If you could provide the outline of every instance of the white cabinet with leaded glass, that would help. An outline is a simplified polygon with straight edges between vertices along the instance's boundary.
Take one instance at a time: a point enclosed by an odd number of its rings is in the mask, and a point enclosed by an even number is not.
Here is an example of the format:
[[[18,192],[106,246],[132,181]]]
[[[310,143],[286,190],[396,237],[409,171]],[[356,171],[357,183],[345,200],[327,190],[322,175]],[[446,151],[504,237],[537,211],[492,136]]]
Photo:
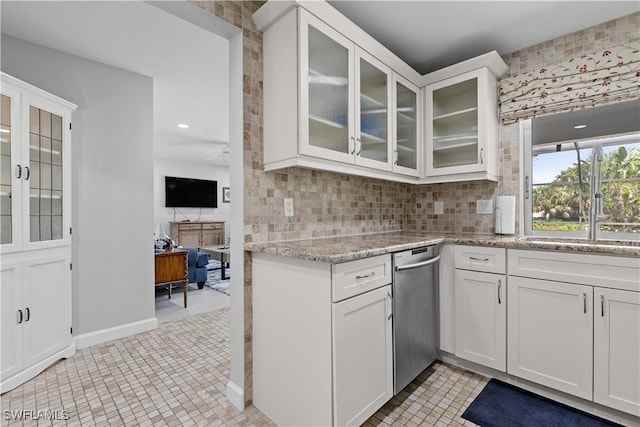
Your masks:
[[[57,359],[70,356],[75,350],[71,338],[71,224],[70,121],[74,105],[2,72],[1,79],[1,110],[0,157],[2,168],[0,187],[0,244],[2,279],[0,291],[2,302],[2,361],[0,369],[0,391],[4,392],[17,386],[42,371]]]

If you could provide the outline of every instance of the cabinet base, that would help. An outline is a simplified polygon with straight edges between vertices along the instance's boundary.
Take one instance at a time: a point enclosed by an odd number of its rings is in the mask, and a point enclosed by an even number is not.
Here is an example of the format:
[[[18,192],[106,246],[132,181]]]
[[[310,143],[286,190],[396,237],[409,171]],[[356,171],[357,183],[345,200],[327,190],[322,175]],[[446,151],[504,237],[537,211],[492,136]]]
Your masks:
[[[76,351],[76,347],[74,343],[39,362],[8,378],[0,383],[0,394],[7,392],[21,385],[27,381],[35,377],[58,360],[68,358],[74,355]]]

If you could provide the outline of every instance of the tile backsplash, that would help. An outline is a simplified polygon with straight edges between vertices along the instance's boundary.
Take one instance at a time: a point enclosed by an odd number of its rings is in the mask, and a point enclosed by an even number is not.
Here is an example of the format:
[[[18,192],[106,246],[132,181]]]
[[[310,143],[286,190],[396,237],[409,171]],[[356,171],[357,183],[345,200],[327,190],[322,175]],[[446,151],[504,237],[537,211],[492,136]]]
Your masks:
[[[249,175],[245,170],[245,242],[258,242],[377,232],[402,229],[411,229],[430,232],[490,234],[494,232],[493,214],[476,214],[476,200],[491,199],[503,194],[519,196],[520,167],[519,124],[501,125],[499,158],[500,178],[498,182],[481,181],[420,185],[405,184],[352,176],[294,168],[271,172],[262,172],[262,135],[251,135],[251,145],[245,148],[251,159]],[[543,66],[613,44],[619,44],[638,39],[640,12],[502,56],[509,67],[509,74],[515,74]],[[283,201],[284,197],[293,198],[295,216],[283,217]],[[444,201],[444,215],[434,215],[433,201]],[[259,110],[260,105],[250,105],[252,112]],[[516,232],[520,231],[516,220]],[[251,98],[256,101],[262,96]]]

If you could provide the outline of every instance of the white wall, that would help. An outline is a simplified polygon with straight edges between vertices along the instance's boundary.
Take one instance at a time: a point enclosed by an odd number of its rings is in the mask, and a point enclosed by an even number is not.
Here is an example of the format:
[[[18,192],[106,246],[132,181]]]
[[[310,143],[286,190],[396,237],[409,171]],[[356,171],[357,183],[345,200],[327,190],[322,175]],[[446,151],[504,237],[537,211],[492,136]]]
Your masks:
[[[155,157],[154,162],[154,228],[162,221],[168,235],[169,233],[169,221],[181,221],[185,220],[196,221],[225,221],[225,237],[229,239],[230,203],[222,203],[222,187],[230,187],[229,166],[214,165],[203,163],[189,162]],[[165,208],[164,177],[169,176],[213,180],[218,182],[218,208]]]
[[[151,78],[108,66],[3,35],[1,65],[3,71],[76,104],[78,108],[72,117],[72,246],[73,335],[78,336],[130,324],[155,325],[153,245],[153,82]]]

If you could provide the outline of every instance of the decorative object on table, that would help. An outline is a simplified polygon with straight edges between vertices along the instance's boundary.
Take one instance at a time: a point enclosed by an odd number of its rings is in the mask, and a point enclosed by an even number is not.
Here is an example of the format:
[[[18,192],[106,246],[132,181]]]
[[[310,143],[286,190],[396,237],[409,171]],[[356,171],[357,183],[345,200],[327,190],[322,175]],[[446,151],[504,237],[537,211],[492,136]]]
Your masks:
[[[223,203],[230,203],[230,187],[223,187],[222,190],[222,199]]]
[[[557,402],[495,379],[491,379],[482,391],[463,413],[461,417],[482,427],[507,427],[519,425],[524,426],[570,426],[593,427],[618,426],[620,425]]]
[[[167,250],[176,247],[175,243],[165,231],[164,226],[162,222],[160,222],[154,234],[154,246],[156,251]]]

